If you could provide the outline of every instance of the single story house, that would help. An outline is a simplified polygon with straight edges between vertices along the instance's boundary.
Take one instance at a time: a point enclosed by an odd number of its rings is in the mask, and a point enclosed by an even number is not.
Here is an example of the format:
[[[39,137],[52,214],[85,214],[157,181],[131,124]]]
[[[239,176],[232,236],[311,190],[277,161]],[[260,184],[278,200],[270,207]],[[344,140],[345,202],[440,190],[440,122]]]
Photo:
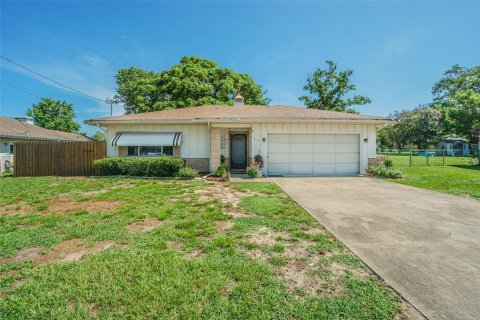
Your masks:
[[[31,118],[12,118],[0,116],[0,153],[13,153],[13,143],[16,142],[41,141],[88,141],[91,140],[82,135],[60,131],[47,129],[34,125]]]
[[[245,172],[247,166],[258,153],[264,160],[263,175],[348,175],[363,174],[367,168],[369,159],[376,157],[376,130],[392,122],[387,118],[279,105],[271,106],[243,105],[243,98],[237,96],[233,106],[208,105],[87,120],[87,124],[106,127],[107,157],[147,156],[164,155],[184,158],[187,166],[195,168],[202,172],[214,172],[219,165],[221,156],[226,157],[226,163],[233,173]]]
[[[469,143],[467,139],[458,137],[447,137],[442,140],[436,144],[437,153],[452,156],[467,156],[470,152],[469,147]]]

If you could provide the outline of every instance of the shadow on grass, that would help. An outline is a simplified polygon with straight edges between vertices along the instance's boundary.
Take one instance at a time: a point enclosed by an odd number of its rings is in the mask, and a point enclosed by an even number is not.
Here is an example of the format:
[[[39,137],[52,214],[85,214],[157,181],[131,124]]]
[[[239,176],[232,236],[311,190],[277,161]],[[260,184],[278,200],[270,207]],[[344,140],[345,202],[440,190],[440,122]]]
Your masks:
[[[464,169],[479,170],[480,170],[480,166],[478,165],[450,165],[448,166],[455,167]]]

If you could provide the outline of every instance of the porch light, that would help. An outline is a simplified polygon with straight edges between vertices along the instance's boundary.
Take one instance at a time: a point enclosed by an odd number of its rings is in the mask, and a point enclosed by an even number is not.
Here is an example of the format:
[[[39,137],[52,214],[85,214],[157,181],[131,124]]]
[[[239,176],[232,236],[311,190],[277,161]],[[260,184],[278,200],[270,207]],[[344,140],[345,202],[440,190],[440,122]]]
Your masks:
[[[368,142],[368,138],[364,138],[363,142],[364,141],[366,144]]]

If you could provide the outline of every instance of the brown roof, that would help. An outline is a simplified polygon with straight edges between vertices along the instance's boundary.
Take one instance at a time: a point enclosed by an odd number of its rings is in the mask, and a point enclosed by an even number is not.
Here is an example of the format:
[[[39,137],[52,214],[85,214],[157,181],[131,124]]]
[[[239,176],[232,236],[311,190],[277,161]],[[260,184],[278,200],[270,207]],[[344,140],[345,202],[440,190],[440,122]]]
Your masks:
[[[305,107],[275,106],[258,106],[254,105],[242,106],[222,106],[206,105],[202,106],[174,109],[134,114],[112,117],[99,118],[86,121],[86,123],[93,124],[99,122],[103,122],[130,121],[135,122],[140,121],[167,121],[171,122],[175,121],[202,120],[206,121],[219,120],[256,120],[260,119],[265,120],[281,120],[285,121],[290,120],[376,120],[387,121],[391,119],[382,117],[361,115],[343,112],[338,112],[303,108]]]
[[[23,139],[48,140],[75,141],[89,141],[89,139],[83,135],[54,130],[47,129],[33,125],[14,119],[2,116],[0,116],[0,137],[5,137]]]
[[[480,133],[480,125],[479,125],[475,127],[470,130],[471,133]]]

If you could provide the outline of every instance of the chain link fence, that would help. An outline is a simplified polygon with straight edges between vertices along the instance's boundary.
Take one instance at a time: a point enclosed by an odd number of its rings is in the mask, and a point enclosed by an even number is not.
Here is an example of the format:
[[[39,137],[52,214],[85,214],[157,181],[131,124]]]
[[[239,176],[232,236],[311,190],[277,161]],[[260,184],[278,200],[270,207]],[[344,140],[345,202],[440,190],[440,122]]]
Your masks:
[[[391,160],[395,166],[461,166],[478,165],[480,160],[478,149],[471,149],[467,150],[463,149],[408,149],[383,148],[377,152],[378,155],[383,156]]]

